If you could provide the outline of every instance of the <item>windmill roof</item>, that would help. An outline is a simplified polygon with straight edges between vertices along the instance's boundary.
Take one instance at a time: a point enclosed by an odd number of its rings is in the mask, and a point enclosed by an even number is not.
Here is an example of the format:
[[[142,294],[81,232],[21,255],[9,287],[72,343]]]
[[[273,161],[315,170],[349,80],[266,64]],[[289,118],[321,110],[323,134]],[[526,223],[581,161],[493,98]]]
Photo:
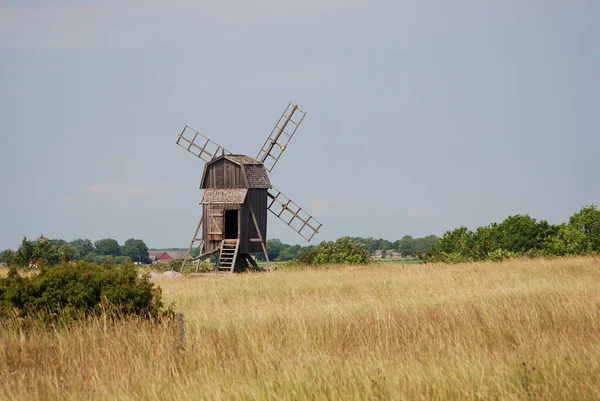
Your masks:
[[[220,156],[207,163],[205,166],[200,185],[200,189],[204,189],[208,186],[214,186],[215,180],[234,180],[235,183],[230,182],[222,186],[233,187],[247,186],[247,188],[266,189],[271,188],[271,183],[267,171],[262,162],[246,155],[228,155]],[[230,163],[232,167],[240,168],[244,176],[244,183],[239,182],[235,177],[240,177],[237,175],[231,176],[232,172],[228,171],[224,173],[220,172],[218,176],[212,176],[212,185],[206,185],[208,174],[213,168],[224,169],[225,163]],[[232,202],[222,201],[225,203],[234,203]]]
[[[245,188],[208,188],[204,190],[202,199],[200,203],[202,204],[217,203],[233,203],[240,204],[244,202],[248,190]]]
[[[262,165],[263,163],[257,160],[245,155],[225,155],[224,158],[231,160],[239,164],[248,165]]]
[[[271,188],[271,184],[266,170],[262,164],[260,165],[245,165],[244,168],[248,182],[249,188]]]

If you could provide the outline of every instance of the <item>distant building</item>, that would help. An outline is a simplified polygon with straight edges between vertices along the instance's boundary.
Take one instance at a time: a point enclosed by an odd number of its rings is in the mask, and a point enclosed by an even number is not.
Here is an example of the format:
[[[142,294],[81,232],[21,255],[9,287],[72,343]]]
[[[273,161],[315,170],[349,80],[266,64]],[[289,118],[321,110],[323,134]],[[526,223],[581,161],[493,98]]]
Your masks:
[[[374,254],[370,257],[375,258],[382,258],[383,256],[383,251],[381,250],[375,250]]]
[[[375,250],[373,254],[372,253],[371,258],[378,259],[384,258],[389,259],[387,258],[394,259],[399,259],[403,258],[403,257],[402,253],[392,250]]]
[[[184,251],[159,250],[157,251],[149,251],[149,257],[152,263],[168,263],[172,261],[184,260],[188,252]]]

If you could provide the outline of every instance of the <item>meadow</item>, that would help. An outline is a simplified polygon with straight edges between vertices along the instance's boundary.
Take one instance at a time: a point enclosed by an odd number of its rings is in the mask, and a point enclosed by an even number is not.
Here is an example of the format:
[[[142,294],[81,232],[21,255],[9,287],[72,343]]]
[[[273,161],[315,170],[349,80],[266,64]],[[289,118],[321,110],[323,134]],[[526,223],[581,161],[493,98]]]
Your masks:
[[[156,325],[136,319],[116,323],[98,318],[70,326],[26,331],[15,325],[0,330],[0,400],[325,400],[600,400],[600,257],[577,257],[552,260],[532,259],[451,265],[379,265],[284,269],[273,272],[154,280],[162,288],[165,301],[184,317]]]

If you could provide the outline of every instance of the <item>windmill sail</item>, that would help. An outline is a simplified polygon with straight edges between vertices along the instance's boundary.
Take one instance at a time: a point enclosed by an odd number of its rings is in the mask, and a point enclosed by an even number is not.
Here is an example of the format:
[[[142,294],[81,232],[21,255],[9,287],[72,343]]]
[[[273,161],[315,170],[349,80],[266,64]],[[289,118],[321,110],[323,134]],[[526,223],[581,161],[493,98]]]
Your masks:
[[[302,121],[306,113],[297,107],[298,106],[290,102],[273,129],[260,151],[256,159],[262,162],[270,173],[277,162]]]
[[[271,200],[267,209],[284,222],[300,235],[308,241],[310,241],[323,225],[306,212],[300,207],[284,195],[280,191],[273,187],[266,193]]]
[[[192,128],[186,125],[176,141],[177,144],[205,162],[208,162],[223,153],[232,154],[220,145],[210,140],[210,139],[196,131]]]

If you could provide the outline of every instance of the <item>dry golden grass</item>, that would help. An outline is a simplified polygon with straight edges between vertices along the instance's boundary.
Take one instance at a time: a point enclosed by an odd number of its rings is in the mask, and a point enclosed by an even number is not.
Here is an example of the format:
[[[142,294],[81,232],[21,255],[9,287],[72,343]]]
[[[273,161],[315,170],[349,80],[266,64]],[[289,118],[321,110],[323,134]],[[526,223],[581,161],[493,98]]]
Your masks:
[[[110,324],[99,319],[65,329],[25,334],[17,328],[0,331],[0,398],[10,400],[54,399],[59,400],[219,400],[274,400],[313,399],[359,400],[393,399],[398,400],[585,400],[600,399],[600,258],[573,258],[556,260],[521,260],[502,263],[483,263],[400,268],[396,266],[338,267],[325,269],[158,281],[167,302],[186,317],[183,344],[176,324],[156,326],[137,321]]]

